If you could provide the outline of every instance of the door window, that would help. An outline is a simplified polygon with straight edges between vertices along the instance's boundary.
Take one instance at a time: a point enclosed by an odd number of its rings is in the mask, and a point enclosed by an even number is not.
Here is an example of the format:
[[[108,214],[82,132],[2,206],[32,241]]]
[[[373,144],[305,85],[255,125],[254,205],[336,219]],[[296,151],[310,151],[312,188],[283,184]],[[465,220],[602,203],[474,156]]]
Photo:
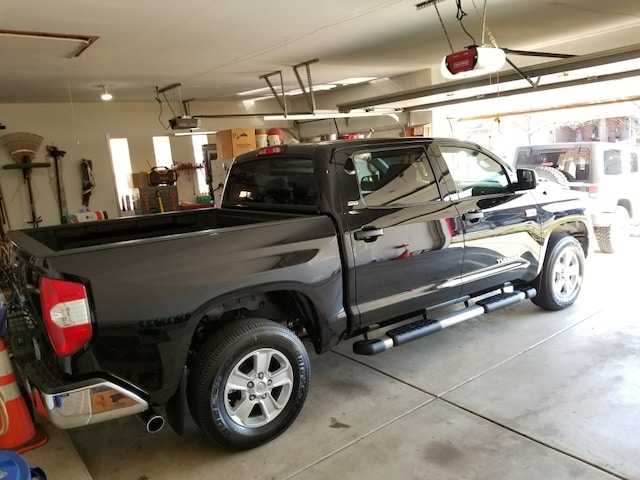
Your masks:
[[[366,207],[396,207],[420,204],[440,200],[440,194],[434,174],[425,152],[421,147],[407,149],[379,150],[360,151],[352,155],[362,201]]]
[[[453,146],[440,146],[440,151],[455,184],[455,190],[460,198],[481,196],[495,194],[509,193],[509,179],[502,165],[494,159],[479,151],[463,147]]]

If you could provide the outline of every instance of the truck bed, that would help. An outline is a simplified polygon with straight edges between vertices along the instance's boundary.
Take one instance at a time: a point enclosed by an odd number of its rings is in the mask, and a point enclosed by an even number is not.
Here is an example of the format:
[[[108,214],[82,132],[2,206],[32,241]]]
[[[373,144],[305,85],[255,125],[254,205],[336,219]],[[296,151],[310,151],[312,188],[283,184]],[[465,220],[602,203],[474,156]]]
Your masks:
[[[110,220],[13,231],[9,233],[9,238],[31,254],[36,256],[86,247],[95,247],[120,242],[205,231],[215,229],[238,226],[296,217],[298,215],[269,212],[254,212],[211,208],[191,211],[174,212],[151,215],[122,218]]]

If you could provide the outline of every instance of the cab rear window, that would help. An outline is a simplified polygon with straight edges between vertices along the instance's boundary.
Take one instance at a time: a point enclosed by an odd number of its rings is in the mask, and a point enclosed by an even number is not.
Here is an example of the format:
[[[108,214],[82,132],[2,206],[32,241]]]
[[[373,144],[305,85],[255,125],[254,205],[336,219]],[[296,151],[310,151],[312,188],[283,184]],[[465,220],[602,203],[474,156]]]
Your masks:
[[[223,199],[223,206],[228,207],[273,208],[282,207],[289,210],[316,211],[318,193],[317,182],[312,159],[287,156],[276,156],[272,157],[260,157],[256,159],[233,164],[228,176]]]

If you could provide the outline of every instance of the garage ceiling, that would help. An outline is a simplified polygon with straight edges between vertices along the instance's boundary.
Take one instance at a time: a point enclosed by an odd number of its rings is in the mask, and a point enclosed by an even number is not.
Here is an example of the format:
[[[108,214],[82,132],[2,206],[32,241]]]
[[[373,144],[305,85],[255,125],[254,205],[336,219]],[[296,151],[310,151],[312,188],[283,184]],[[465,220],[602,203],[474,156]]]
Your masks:
[[[461,23],[479,45],[482,38],[482,16],[485,0],[438,0],[419,10],[417,0],[325,0],[321,2],[233,0],[190,0],[179,2],[140,0],[59,0],[52,2],[21,0],[2,3],[0,11],[0,57],[2,64],[0,79],[0,103],[63,102],[97,102],[103,85],[107,84],[116,101],[153,101],[156,88],[179,83],[182,98],[203,101],[239,100],[238,94],[267,86],[261,76],[281,69],[286,90],[299,86],[290,67],[317,58],[310,68],[314,84],[329,83],[352,77],[391,77],[432,68],[437,70],[444,54],[452,52],[438,17],[439,12],[454,50],[461,50],[472,43],[456,18],[458,2],[466,14]],[[486,0],[486,24],[499,46],[510,49],[584,55],[638,43],[640,36],[640,7],[637,0]],[[509,56],[520,67],[549,62],[549,57]]]

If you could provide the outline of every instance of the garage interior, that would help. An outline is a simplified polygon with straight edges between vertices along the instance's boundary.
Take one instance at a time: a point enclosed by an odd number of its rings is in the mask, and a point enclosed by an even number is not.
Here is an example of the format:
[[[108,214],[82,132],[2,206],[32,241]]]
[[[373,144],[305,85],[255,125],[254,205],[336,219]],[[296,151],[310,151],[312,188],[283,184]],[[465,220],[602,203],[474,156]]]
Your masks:
[[[152,166],[178,167],[177,196],[187,209],[212,192],[202,190],[195,176],[203,159],[193,144],[192,135],[204,135],[206,145],[217,144],[216,131],[282,129],[286,143],[336,136],[467,136],[505,158],[527,137],[514,138],[505,120],[510,116],[601,107],[608,117],[637,118],[640,95],[640,11],[637,0],[564,0],[553,2],[530,0],[326,1],[319,6],[292,2],[202,1],[183,3],[60,1],[53,4],[25,0],[1,6],[0,49],[4,69],[0,79],[0,135],[27,132],[43,138],[33,161],[51,163],[50,145],[65,153],[60,163],[68,215],[99,211],[112,218],[139,214],[127,207],[117,181],[112,140],[126,139],[131,172],[147,172]],[[355,356],[348,341],[313,359],[311,391],[299,419],[283,436],[252,451],[232,452],[215,446],[189,419],[184,437],[167,428],[150,435],[135,417],[64,431],[39,423],[50,435],[46,445],[23,454],[30,464],[41,466],[51,478],[95,479],[252,478],[369,478],[640,479],[640,382],[640,330],[628,300],[635,294],[638,238],[632,237],[628,251],[611,255],[592,251],[581,298],[570,310],[543,313],[528,301],[374,357]],[[52,168],[33,169],[31,202],[22,176],[8,168],[0,171],[3,229],[23,229],[60,223],[59,206]],[[445,79],[440,69],[444,57],[473,45],[504,49],[507,60],[500,71]],[[589,109],[586,118],[598,119],[599,134],[610,141],[638,139],[637,121],[620,137]],[[168,139],[172,165],[163,164],[154,149],[153,136]],[[94,186],[87,202],[81,160],[91,160]],[[469,132],[481,120],[490,125],[479,136]],[[13,164],[10,154],[0,148],[0,164]],[[176,119],[186,121],[187,128],[171,128]]]

